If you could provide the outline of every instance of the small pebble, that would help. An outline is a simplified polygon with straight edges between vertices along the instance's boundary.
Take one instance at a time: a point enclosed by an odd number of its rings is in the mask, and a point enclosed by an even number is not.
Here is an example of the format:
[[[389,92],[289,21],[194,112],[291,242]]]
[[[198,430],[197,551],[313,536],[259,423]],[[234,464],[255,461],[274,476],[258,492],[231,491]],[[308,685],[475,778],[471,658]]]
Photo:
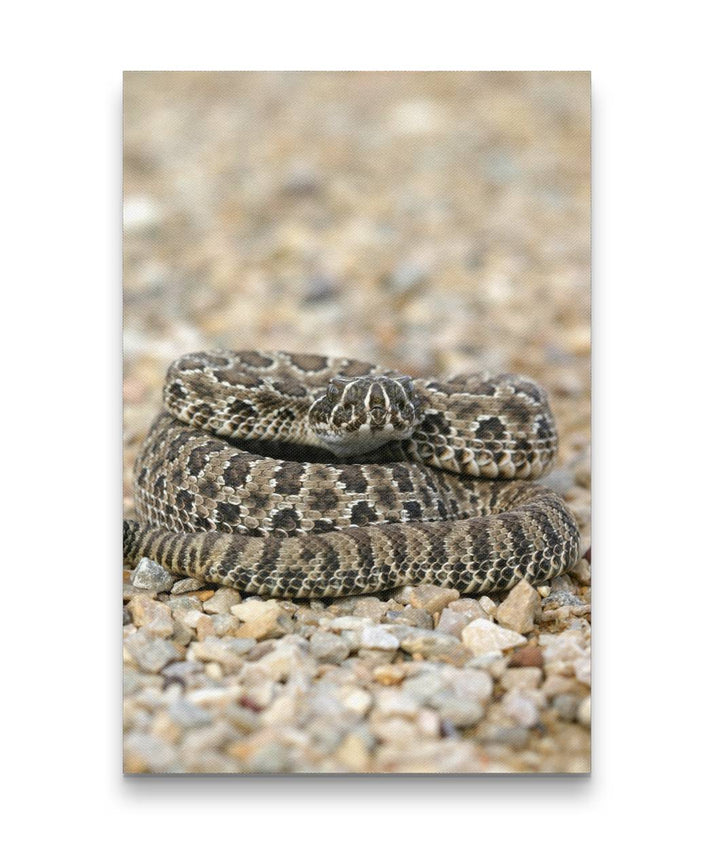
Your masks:
[[[237,636],[241,638],[250,638],[258,640],[268,638],[280,638],[293,624],[276,600],[247,600],[247,601],[230,606],[230,612],[241,620],[242,624],[236,632]]]
[[[462,642],[475,656],[499,650],[505,650],[525,644],[527,641],[526,637],[512,630],[503,628],[486,619],[479,618],[470,623],[462,632]]]
[[[531,728],[538,724],[540,717],[539,711],[534,698],[521,689],[514,688],[506,693],[503,697],[502,702],[502,707],[505,712],[520,725],[527,728]]]
[[[344,639],[336,634],[318,629],[310,638],[310,654],[320,662],[333,663],[338,664],[347,659],[350,653],[350,647]]]
[[[540,603],[540,597],[531,585],[522,579],[510,592],[497,609],[496,619],[502,626],[521,634],[529,633],[534,627],[534,614]]]
[[[361,631],[360,642],[361,647],[386,651],[394,651],[398,649],[400,645],[397,637],[388,632],[380,626],[374,626],[370,627],[366,627]]]
[[[220,588],[208,599],[204,603],[204,611],[209,614],[229,613],[231,607],[240,602],[240,594],[237,590],[229,588]]]
[[[409,605],[417,609],[424,610],[431,615],[440,611],[451,602],[459,599],[460,595],[457,590],[444,588],[432,585],[421,585],[410,589],[408,601],[409,599]]]
[[[578,706],[577,717],[578,722],[588,728],[591,726],[591,697],[587,696]]]
[[[172,588],[175,582],[176,578],[167,572],[163,567],[148,559],[143,556],[129,578],[132,585],[136,588],[142,589],[154,592],[169,592]]]

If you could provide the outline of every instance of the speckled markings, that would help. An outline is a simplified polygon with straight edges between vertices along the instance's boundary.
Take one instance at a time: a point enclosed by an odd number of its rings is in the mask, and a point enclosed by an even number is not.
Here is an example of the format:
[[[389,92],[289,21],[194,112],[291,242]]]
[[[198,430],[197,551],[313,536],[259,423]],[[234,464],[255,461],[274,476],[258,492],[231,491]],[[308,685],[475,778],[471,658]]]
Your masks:
[[[187,355],[170,366],[165,387],[165,412],[157,418],[141,450],[135,470],[136,506],[141,522],[124,522],[124,552],[129,563],[145,555],[173,571],[261,595],[306,598],[374,592],[405,584],[431,583],[476,593],[510,588],[522,578],[536,584],[562,573],[578,561],[579,539],[576,523],[561,498],[548,489],[528,482],[550,468],[557,445],[555,426],[544,391],[526,377],[472,373],[444,381],[416,380],[359,361],[279,352],[225,351]],[[277,444],[288,459],[255,453],[262,444]],[[312,460],[296,460],[305,448]],[[353,445],[363,457],[347,456]],[[342,450],[342,461],[329,449]]]

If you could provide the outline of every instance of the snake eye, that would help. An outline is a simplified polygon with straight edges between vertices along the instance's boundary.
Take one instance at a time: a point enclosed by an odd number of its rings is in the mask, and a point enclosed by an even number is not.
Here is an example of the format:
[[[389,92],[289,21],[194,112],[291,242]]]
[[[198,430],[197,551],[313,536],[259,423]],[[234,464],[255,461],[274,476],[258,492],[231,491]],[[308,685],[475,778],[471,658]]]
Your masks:
[[[339,399],[340,392],[337,386],[331,383],[327,386],[326,397],[329,403],[334,403]]]
[[[401,415],[403,419],[407,422],[413,422],[415,415],[415,411],[413,406],[408,402],[401,410]]]

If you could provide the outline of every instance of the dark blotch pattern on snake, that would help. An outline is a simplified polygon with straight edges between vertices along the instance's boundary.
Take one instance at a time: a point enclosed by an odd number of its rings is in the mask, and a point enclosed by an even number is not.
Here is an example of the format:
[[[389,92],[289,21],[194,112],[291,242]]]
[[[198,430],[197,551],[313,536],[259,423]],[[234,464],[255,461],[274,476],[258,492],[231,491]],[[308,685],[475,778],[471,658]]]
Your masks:
[[[164,390],[164,410],[155,421],[139,453],[135,469],[135,504],[139,521],[124,521],[124,556],[131,565],[145,555],[170,571],[259,595],[288,598],[321,598],[376,592],[404,585],[434,584],[476,594],[509,588],[522,579],[537,585],[573,567],[579,556],[579,533],[571,512],[555,492],[532,482],[550,468],[558,445],[555,425],[544,391],[528,378],[512,375],[465,374],[442,381],[414,379],[355,360],[272,351],[218,351],[185,355],[170,366]]]

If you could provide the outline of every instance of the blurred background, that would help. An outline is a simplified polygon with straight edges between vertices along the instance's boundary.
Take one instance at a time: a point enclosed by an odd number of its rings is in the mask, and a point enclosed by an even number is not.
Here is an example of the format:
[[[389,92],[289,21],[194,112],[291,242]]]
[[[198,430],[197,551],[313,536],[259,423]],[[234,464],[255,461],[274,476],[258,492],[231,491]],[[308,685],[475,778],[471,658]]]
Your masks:
[[[357,357],[420,376],[486,369],[527,373],[548,388],[561,435],[558,484],[579,517],[588,543],[589,497],[576,473],[579,464],[589,473],[590,409],[590,75],[584,72],[259,72],[128,72],[124,84],[124,292],[125,508],[132,511],[131,472],[138,446],[159,406],[162,381],[168,363],[184,352],[214,347],[280,349]]]

